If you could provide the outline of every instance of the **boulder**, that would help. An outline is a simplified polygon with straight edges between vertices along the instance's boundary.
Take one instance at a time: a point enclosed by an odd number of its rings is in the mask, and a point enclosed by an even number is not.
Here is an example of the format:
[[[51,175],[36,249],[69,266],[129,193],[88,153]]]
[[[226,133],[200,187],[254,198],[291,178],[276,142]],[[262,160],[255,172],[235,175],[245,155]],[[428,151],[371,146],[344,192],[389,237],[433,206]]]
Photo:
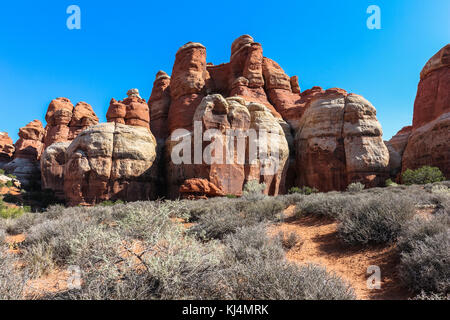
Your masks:
[[[104,201],[121,199],[127,201],[145,200],[152,199],[155,192],[154,188],[155,172],[152,168],[156,157],[156,140],[147,128],[139,126],[133,126],[110,122],[90,127],[78,135],[69,146],[66,151],[64,171],[64,191],[66,199],[69,205],[86,204],[90,205]]]
[[[194,178],[185,180],[183,184],[180,187],[179,192],[182,196],[182,198],[193,199],[198,199],[202,198],[203,199],[220,196],[224,196],[225,195],[219,188],[209,181],[205,179]]]

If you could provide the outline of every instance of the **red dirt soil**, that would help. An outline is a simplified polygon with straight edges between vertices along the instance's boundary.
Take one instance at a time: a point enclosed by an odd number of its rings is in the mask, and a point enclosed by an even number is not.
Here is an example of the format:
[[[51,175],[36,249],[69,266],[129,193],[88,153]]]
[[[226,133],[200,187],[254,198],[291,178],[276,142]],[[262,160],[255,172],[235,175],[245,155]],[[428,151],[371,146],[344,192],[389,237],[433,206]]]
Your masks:
[[[287,218],[285,222],[270,227],[269,234],[276,234],[283,231],[286,235],[292,232],[296,233],[301,239],[300,244],[287,251],[287,259],[299,264],[313,263],[322,265],[329,271],[333,271],[349,283],[355,290],[357,299],[368,300],[380,299],[393,300],[401,300],[411,298],[408,290],[402,286],[397,273],[399,258],[394,246],[352,246],[344,244],[337,236],[337,223],[329,219],[307,216],[299,218],[294,217],[295,206],[290,206],[285,213]],[[381,270],[381,289],[367,289],[367,279],[372,274],[367,274],[367,268],[372,265],[379,266]]]

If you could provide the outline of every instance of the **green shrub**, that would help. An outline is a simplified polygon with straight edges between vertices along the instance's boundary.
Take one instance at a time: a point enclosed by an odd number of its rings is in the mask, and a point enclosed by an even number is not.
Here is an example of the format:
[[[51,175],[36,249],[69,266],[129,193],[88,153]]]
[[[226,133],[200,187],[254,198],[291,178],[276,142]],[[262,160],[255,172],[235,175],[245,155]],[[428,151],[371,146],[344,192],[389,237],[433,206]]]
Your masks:
[[[12,179],[16,179],[18,178],[14,175],[12,174],[7,174],[7,178],[8,177]]]
[[[347,191],[350,192],[359,192],[365,189],[365,185],[360,182],[352,182],[354,183],[350,183],[347,187]]]
[[[399,274],[405,285],[412,289],[417,293],[423,292],[427,294],[449,294],[450,290],[450,217],[448,212],[441,211],[428,220],[418,217],[409,222],[404,228],[399,238],[398,247],[400,254],[400,259]]]
[[[313,188],[306,186],[304,186],[300,188],[298,187],[293,187],[289,189],[288,193],[291,194],[298,194],[309,195],[313,193],[317,193],[319,191],[315,188]]]
[[[9,188],[13,187],[13,182],[10,180],[6,182],[6,186]]]
[[[351,206],[348,205],[339,216],[338,233],[341,238],[346,242],[352,244],[383,243],[388,243],[396,240],[400,232],[402,227],[415,213],[415,207],[408,198],[392,194],[377,196],[366,198],[361,198]]]
[[[237,196],[233,194],[227,194],[226,197],[230,199],[234,199],[238,197]]]
[[[407,185],[416,184],[424,184],[437,182],[445,180],[445,178],[439,168],[435,167],[427,166],[422,167],[415,170],[408,169],[402,173],[402,182]]]
[[[244,185],[242,198],[249,201],[256,201],[264,199],[266,197],[263,193],[266,187],[265,183],[260,183],[256,180],[250,180]]]
[[[0,169],[0,175],[4,175],[5,173],[4,169]]]
[[[385,182],[385,186],[387,187],[391,186],[394,187],[398,186],[398,184],[394,182],[393,181],[393,180],[389,178],[389,180],[388,178]]]

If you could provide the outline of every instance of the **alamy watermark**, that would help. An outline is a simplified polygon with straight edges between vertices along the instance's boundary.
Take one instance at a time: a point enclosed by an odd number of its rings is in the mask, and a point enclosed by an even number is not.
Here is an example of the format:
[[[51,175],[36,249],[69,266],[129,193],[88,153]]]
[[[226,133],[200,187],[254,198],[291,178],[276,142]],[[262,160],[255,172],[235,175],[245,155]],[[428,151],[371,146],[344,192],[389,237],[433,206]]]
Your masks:
[[[66,13],[71,15],[66,19],[66,25],[69,30],[77,29],[81,29],[81,10],[79,6],[77,5],[71,5],[67,7],[66,12]]]
[[[367,14],[370,14],[366,22],[367,28],[371,30],[377,29],[381,29],[381,10],[379,6],[375,5],[371,5],[366,9]]]
[[[174,164],[235,164],[242,165],[247,164],[260,166],[261,175],[273,175],[277,173],[280,168],[281,156],[279,148],[280,144],[280,134],[271,132],[264,129],[256,130],[251,128],[246,130],[240,129],[226,129],[224,133],[217,129],[209,129],[203,132],[203,126],[201,121],[194,121],[194,128],[193,132],[186,129],[176,129],[171,135],[171,142],[179,142],[172,148],[171,155],[171,159]],[[210,144],[205,146],[205,142]]]

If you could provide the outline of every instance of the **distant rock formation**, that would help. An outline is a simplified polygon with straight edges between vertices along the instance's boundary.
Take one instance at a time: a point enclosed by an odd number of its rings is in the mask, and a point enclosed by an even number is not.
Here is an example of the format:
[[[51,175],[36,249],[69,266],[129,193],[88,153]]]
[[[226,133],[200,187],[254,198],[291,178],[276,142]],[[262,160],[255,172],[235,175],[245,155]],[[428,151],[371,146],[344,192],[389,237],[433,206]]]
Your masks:
[[[150,118],[149,113],[149,109],[146,101],[139,96],[139,91],[136,89],[130,89],[127,93],[128,97],[121,101],[117,101],[113,98],[111,99],[109,108],[106,116],[108,122],[114,122],[116,123],[143,127],[149,129]]]
[[[12,140],[6,132],[0,132],[0,170],[6,164],[11,161],[15,150],[15,148]]]
[[[56,142],[62,142],[71,141],[82,131],[90,126],[97,124],[99,120],[90,105],[84,102],[80,102],[74,107],[69,99],[61,97],[53,100],[50,103],[45,117],[47,124],[45,131],[44,145],[44,149]]]
[[[15,145],[14,159],[4,166],[5,171],[16,176],[17,178],[24,187],[28,187],[34,183],[39,185],[40,181],[40,171],[39,160],[44,146],[43,141],[45,131],[42,124],[39,120],[34,120],[19,130],[19,138]]]

